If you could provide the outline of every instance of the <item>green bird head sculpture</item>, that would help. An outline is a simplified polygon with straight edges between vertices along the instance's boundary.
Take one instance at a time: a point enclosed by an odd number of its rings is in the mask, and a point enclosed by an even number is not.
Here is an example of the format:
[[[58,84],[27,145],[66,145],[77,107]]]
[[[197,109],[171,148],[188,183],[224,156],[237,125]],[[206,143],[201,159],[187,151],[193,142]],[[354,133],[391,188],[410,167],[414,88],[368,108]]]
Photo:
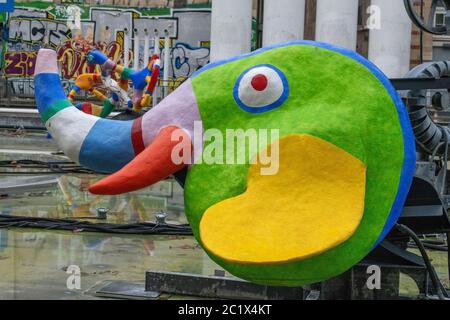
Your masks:
[[[128,122],[99,119],[76,111],[57,94],[58,81],[53,70],[45,70],[52,64],[53,53],[45,50],[39,53],[35,78],[38,107],[52,135],[72,159],[98,171],[115,173],[90,187],[91,192],[98,194],[116,194],[136,190],[154,183],[183,168],[189,167],[185,183],[185,211],[196,238],[213,260],[234,275],[260,284],[294,286],[318,282],[339,275],[360,261],[386,236],[400,215],[412,180],[415,162],[415,145],[411,126],[403,103],[387,78],[371,63],[354,52],[318,42],[298,41],[266,48],[228,60],[210,64],[198,71],[175,91],[141,118]]]

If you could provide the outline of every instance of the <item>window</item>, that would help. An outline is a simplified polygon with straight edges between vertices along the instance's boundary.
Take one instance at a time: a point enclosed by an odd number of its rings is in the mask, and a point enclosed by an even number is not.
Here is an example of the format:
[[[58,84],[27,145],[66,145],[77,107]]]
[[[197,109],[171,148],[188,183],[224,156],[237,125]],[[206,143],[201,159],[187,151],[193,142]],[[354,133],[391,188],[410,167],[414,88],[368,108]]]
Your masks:
[[[436,13],[435,18],[435,24],[434,22],[435,27],[441,27],[445,26],[445,14],[443,13]]]

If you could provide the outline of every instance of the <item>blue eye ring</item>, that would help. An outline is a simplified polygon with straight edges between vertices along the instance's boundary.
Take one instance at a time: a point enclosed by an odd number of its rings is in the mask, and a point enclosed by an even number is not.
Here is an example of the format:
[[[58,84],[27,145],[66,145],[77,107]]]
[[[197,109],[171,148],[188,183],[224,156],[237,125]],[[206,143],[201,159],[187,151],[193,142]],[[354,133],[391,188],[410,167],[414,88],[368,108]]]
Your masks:
[[[290,91],[288,82],[286,77],[282,71],[276,67],[270,64],[260,64],[247,69],[238,77],[234,86],[233,91],[233,95],[234,99],[241,109],[247,112],[252,113],[262,113],[267,112],[279,107],[286,101],[289,96]],[[268,68],[274,71],[279,78],[282,84],[283,89],[279,97],[274,101],[264,106],[250,106],[243,101],[239,95],[239,89],[243,79],[247,75],[252,71],[258,68]]]

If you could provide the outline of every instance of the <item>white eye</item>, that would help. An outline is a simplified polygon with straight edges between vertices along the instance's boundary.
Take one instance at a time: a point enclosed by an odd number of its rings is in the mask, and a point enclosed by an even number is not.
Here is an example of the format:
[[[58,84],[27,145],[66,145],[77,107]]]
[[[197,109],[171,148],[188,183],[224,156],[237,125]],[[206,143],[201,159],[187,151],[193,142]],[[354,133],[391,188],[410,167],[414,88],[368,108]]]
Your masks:
[[[234,99],[243,110],[253,113],[260,113],[268,111],[280,106],[285,102],[289,95],[289,88],[287,80],[282,71],[271,65],[258,65],[243,72],[236,82],[233,93]]]

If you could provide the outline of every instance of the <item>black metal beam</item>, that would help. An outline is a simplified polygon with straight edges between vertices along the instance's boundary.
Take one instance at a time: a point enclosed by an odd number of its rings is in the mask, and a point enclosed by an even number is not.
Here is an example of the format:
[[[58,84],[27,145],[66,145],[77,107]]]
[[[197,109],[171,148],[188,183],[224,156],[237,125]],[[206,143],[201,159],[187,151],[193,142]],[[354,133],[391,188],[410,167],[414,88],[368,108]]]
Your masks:
[[[146,271],[146,290],[180,295],[195,296],[224,299],[252,299],[275,300],[281,299],[284,300],[303,300],[303,289],[299,287],[290,288],[288,287],[273,287],[254,284],[240,279],[214,276],[210,276],[160,271]]]
[[[392,84],[396,90],[410,90],[431,89],[450,89],[450,78],[443,78],[439,79],[429,78],[394,78],[390,80]]]

